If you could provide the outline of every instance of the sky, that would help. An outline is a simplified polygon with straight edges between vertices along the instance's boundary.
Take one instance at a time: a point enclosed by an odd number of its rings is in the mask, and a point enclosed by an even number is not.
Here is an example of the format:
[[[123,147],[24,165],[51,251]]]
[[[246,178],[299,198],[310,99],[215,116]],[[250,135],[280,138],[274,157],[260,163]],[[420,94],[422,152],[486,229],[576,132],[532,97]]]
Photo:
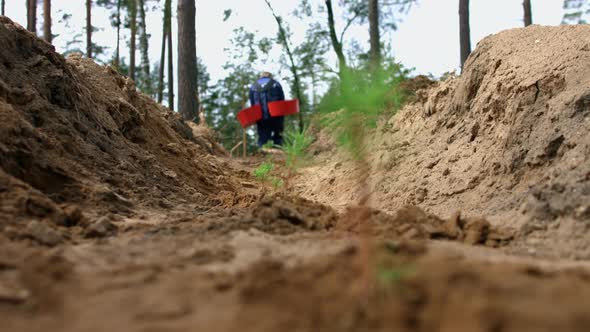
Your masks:
[[[400,15],[397,31],[383,35],[384,39],[392,44],[392,48],[395,58],[408,68],[414,68],[413,74],[431,74],[437,77],[447,72],[459,69],[459,33],[458,0],[420,0],[407,14]],[[203,60],[214,82],[226,74],[221,67],[228,59],[224,49],[231,46],[230,42],[235,28],[242,26],[262,37],[275,37],[277,29],[276,23],[267,8],[264,0],[197,0],[197,53]],[[522,0],[471,0],[470,16],[472,48],[484,37],[506,29],[522,27]],[[66,41],[72,39],[75,34],[84,34],[85,14],[84,0],[53,0],[54,34],[61,34],[54,41],[57,51],[64,51]],[[559,25],[563,16],[563,0],[532,0],[534,24],[549,25]],[[148,13],[148,30],[150,34],[150,57],[153,63],[160,58],[162,14],[158,7]],[[115,42],[114,29],[110,27],[108,12],[104,10],[93,10],[93,24],[102,29],[94,34],[94,40],[97,44],[110,46],[113,51]],[[26,27],[26,9],[23,0],[6,0],[6,15]],[[356,26],[347,33],[346,43],[356,40],[368,48],[368,27]],[[270,0],[277,12],[287,18],[299,2],[295,0]],[[288,21],[294,33],[293,39],[294,43],[303,38],[307,23],[291,17]],[[262,67],[256,69],[275,71],[277,77],[288,76],[288,71],[278,72],[278,48]],[[58,20],[64,11],[73,14],[68,29]],[[42,34],[42,4],[38,9],[38,31]],[[231,8],[233,13],[228,21],[223,22],[223,11]],[[316,6],[323,4],[322,0],[311,0]],[[336,16],[340,16],[339,8],[334,0]],[[337,30],[342,28],[342,20],[337,22]],[[157,2],[151,1],[151,7],[155,7]],[[176,36],[176,24],[172,35]],[[336,61],[334,57],[332,62],[336,68]],[[83,42],[79,48],[85,49]],[[177,1],[173,0],[173,9]],[[79,39],[85,41],[84,35]],[[129,51],[122,50],[123,55]]]

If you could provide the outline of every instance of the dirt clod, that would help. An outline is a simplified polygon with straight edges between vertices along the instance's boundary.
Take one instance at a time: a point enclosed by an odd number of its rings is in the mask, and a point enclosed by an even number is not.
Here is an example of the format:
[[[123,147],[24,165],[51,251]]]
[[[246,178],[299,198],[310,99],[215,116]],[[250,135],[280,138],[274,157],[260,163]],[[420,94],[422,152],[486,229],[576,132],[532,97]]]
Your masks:
[[[64,241],[64,236],[56,229],[51,226],[46,222],[36,221],[31,221],[27,226],[22,233],[23,238],[24,237],[30,238],[43,245],[52,246],[56,246]]]
[[[102,217],[96,221],[88,226],[84,232],[84,236],[88,238],[100,238],[115,235],[118,229],[118,227],[110,221],[108,217]]]

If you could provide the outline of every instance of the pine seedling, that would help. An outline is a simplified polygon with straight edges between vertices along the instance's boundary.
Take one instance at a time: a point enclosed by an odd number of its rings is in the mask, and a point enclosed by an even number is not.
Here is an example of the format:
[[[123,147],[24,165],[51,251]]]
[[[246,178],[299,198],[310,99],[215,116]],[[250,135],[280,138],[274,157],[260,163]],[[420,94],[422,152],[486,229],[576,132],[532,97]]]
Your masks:
[[[262,144],[262,149],[271,149],[277,147],[273,144],[275,143],[271,140],[267,141],[263,146]]]
[[[388,288],[392,285],[396,284],[403,279],[413,276],[415,273],[415,269],[410,266],[390,267],[380,266],[377,267],[376,276],[379,283],[382,288]]]
[[[285,153],[286,157],[286,166],[290,169],[294,171],[299,168],[304,161],[306,156],[306,151],[313,141],[313,137],[309,133],[308,126],[302,132],[298,130],[294,129],[287,131],[284,135],[284,143],[282,148]]]
[[[358,174],[357,183],[358,200],[357,207],[349,209],[346,222],[350,224],[359,230],[359,250],[358,261],[361,275],[359,280],[363,298],[368,298],[376,279],[371,252],[370,236],[372,232],[370,225],[371,212],[368,206],[371,193],[369,182],[371,168],[369,163],[365,140],[368,129],[375,128],[380,114],[388,108],[394,111],[401,107],[404,97],[398,86],[403,79],[403,75],[397,76],[389,74],[384,70],[368,71],[359,71],[347,70],[342,75],[340,85],[321,102],[320,109],[325,113],[321,124],[334,134],[337,143],[349,153],[357,165]]]
[[[279,178],[272,175],[273,170],[275,165],[270,161],[265,161],[253,171],[253,175],[260,181],[264,184],[270,184],[275,191],[279,189],[279,188],[283,186],[283,181]]]
[[[285,183],[280,178],[274,177],[271,180],[271,182],[272,186],[275,191],[279,190],[283,185]]]
[[[268,161],[266,161],[257,167],[253,172],[255,177],[259,180],[263,182],[267,181],[274,167],[273,163]]]
[[[301,165],[302,165],[306,158],[306,151],[313,141],[313,137],[309,133],[308,126],[302,131],[291,129],[284,134],[284,142],[282,149],[285,154],[285,165],[287,169],[287,174],[285,180],[285,186],[287,190],[289,189],[291,180]]]

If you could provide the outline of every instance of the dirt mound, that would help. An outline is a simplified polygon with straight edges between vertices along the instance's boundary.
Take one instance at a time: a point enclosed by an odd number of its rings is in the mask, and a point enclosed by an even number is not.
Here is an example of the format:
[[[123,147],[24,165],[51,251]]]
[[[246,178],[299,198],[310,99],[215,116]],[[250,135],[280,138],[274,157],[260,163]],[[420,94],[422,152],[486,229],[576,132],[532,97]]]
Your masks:
[[[235,189],[240,180],[229,177],[227,162],[217,158],[225,153],[204,130],[192,128],[180,119],[178,115],[157,104],[150,98],[137,92],[133,81],[121,76],[108,66],[101,66],[76,54],[66,59],[56,53],[53,47],[4,17],[0,17],[0,98],[0,193],[3,197],[0,204],[0,225],[20,223],[25,220],[51,220],[56,224],[67,224],[69,205],[81,206],[89,215],[112,213],[130,216],[139,209],[166,208],[189,201],[197,201],[204,205],[214,205],[220,202],[215,196]]]
[[[393,212],[407,204],[416,205],[432,213],[447,217],[459,210],[466,216],[485,216],[493,223],[520,229],[533,254],[590,257],[590,238],[583,236],[590,224],[590,37],[590,26],[579,25],[552,27],[533,26],[525,29],[508,30],[484,39],[470,57],[461,76],[441,82],[421,98],[390,119],[384,119],[370,141],[375,193],[373,197],[374,207]],[[313,167],[304,175],[317,182],[317,186],[302,190],[303,195],[325,202],[336,202],[339,206],[357,199],[348,188],[355,187],[352,167],[345,157],[334,157],[334,152],[329,152],[331,161],[321,166]],[[555,239],[578,239],[555,248]],[[550,251],[544,244],[547,240],[552,244]]]

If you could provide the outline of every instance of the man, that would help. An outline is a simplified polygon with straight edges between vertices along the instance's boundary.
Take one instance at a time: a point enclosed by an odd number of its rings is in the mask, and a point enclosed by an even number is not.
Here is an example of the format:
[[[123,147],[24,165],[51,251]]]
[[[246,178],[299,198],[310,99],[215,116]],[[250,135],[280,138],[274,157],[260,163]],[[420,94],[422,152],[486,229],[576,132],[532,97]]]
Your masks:
[[[261,147],[271,140],[274,144],[279,146],[282,145],[282,133],[284,129],[284,116],[271,117],[269,112],[268,103],[274,101],[280,101],[285,100],[284,93],[280,83],[274,80],[269,72],[263,72],[258,80],[250,86],[249,97],[251,106],[258,104],[260,104],[262,109],[263,118],[257,122],[258,140],[258,146]]]

